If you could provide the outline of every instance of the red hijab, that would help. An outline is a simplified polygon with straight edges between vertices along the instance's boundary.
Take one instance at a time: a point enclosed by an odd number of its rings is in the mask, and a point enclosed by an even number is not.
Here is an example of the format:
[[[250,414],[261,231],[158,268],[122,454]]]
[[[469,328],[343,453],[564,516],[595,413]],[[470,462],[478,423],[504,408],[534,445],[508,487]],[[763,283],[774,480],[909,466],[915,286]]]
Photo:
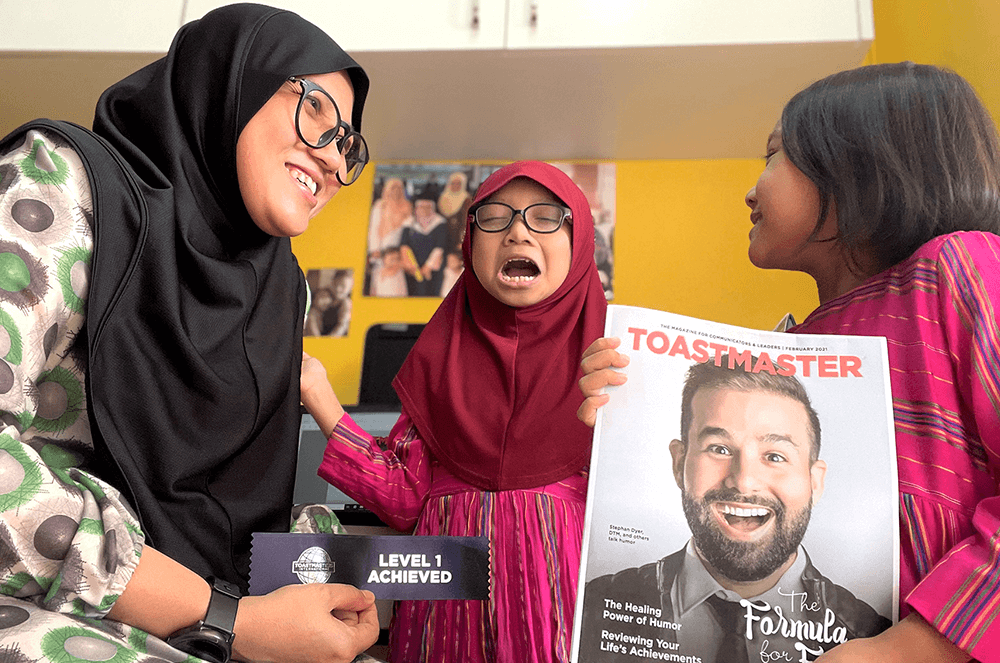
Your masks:
[[[594,228],[588,200],[574,182],[555,166],[527,160],[502,167],[483,182],[476,193],[475,202],[486,199],[516,177],[526,177],[546,187],[572,210],[572,262],[566,279],[549,297],[534,305],[516,309],[498,301],[483,288],[472,268],[472,223],[469,217],[462,249],[466,269],[429,322],[393,382],[404,408],[439,461],[453,474],[479,488],[492,491],[538,487],[572,475],[589,462],[592,432],[575,417],[583,397],[576,383],[582,375],[578,364],[586,347],[603,333],[607,305],[594,259]]]

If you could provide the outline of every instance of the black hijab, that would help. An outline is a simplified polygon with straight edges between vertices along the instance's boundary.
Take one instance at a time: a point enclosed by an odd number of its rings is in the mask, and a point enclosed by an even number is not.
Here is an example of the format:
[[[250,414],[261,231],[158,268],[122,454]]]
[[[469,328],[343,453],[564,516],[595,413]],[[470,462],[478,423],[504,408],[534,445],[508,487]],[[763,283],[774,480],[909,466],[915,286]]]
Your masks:
[[[180,28],[166,56],[109,88],[98,102],[93,134],[64,123],[41,123],[61,130],[85,160],[94,197],[95,243],[86,325],[88,394],[93,438],[101,465],[97,474],[119,487],[136,507],[149,543],[202,575],[212,574],[246,586],[252,531],[288,531],[296,457],[305,284],[288,239],[268,236],[249,217],[239,191],[236,168],[236,141],[247,123],[289,76],[347,71],[354,89],[353,126],[359,128],[369,80],[360,67],[322,31],[293,13],[253,4],[228,5]]]

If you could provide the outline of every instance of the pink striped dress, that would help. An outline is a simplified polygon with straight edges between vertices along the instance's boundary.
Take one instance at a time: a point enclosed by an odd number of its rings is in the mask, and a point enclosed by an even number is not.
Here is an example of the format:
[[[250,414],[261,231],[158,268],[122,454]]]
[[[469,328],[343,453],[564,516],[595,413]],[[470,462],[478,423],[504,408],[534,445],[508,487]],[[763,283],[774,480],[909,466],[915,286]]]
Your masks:
[[[899,473],[901,561],[901,616],[916,610],[950,640],[984,663],[1000,662],[1000,370],[1000,337],[997,312],[1000,307],[1000,237],[982,232],[962,232],[939,237],[919,248],[914,255],[842,296],[819,307],[792,332],[885,336],[888,342]]]
[[[371,510],[392,528],[420,535],[488,536],[491,548],[491,599],[487,601],[404,601],[397,604],[390,630],[389,660],[394,663],[424,661],[431,663],[547,663],[568,662],[580,559],[587,483],[586,470],[561,481],[536,488],[485,493],[450,474],[433,456],[404,412],[387,438],[372,438],[345,415],[332,432],[318,474]]]

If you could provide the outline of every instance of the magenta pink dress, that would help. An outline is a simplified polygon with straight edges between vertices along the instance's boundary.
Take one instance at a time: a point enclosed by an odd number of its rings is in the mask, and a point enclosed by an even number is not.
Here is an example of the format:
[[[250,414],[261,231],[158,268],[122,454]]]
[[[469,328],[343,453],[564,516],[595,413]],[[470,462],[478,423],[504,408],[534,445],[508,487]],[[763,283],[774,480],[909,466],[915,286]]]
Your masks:
[[[431,663],[568,663],[579,568],[587,484],[586,470],[554,483],[532,489],[485,492],[451,475],[433,456],[404,412],[387,438],[372,438],[345,415],[333,431],[318,473],[396,529],[425,535],[487,536],[491,543],[491,601],[404,601],[397,604],[390,630],[389,660],[394,663],[424,661]]]
[[[997,313],[1000,308],[1000,237],[982,232],[961,232],[939,237],[921,247],[911,258],[872,278],[850,292],[819,307],[792,332],[886,336],[888,343],[899,474],[901,562],[901,616],[915,610],[950,640],[983,663],[1000,662],[1000,403],[1000,338]]]

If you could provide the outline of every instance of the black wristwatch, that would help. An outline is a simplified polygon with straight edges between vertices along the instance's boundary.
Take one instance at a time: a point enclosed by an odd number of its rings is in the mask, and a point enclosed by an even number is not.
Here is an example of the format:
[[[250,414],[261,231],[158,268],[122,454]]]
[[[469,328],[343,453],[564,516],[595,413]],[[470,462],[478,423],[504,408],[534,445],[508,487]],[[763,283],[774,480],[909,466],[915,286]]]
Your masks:
[[[167,644],[209,663],[228,663],[231,658],[232,643],[234,639],[234,628],[240,592],[236,585],[214,577],[207,578],[212,590],[207,612],[203,619],[191,626],[183,628],[170,635],[166,640]]]

